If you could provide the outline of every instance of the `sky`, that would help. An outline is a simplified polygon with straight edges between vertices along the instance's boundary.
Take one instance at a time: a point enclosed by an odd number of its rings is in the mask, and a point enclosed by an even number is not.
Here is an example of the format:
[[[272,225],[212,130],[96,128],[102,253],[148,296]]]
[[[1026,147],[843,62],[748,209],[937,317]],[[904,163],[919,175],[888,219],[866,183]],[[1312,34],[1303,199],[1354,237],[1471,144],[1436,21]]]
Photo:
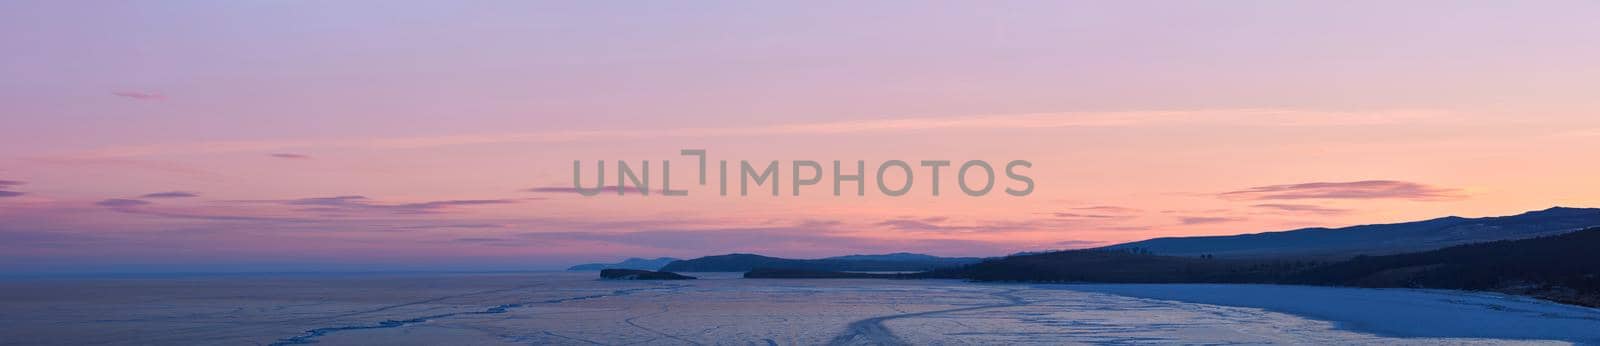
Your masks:
[[[576,263],[660,256],[691,257],[738,252],[805,258],[906,251],[952,256],[992,256],[1024,251],[1094,247],[1155,237],[1238,234],[1309,227],[1398,222],[1446,216],[1497,216],[1557,206],[1600,207],[1595,149],[1600,146],[1600,28],[1595,1],[1253,1],[755,2],[725,1],[669,2],[165,1],[75,2],[22,0],[0,6],[0,272],[464,270],[558,269]],[[995,194],[963,196],[947,169],[936,198],[920,166],[907,196],[832,196],[830,178],[801,194],[726,196],[693,181],[697,162],[681,149],[705,149],[710,160],[778,162],[785,180],[794,160],[865,162],[870,171],[887,160],[985,160],[1000,169],[1011,160],[1025,160],[1036,189],[1022,197],[997,192],[1018,183],[999,176]],[[674,189],[687,188],[689,196],[581,195],[571,192],[574,160],[587,173],[597,161],[635,165],[648,159],[658,180],[661,161],[671,161]]]

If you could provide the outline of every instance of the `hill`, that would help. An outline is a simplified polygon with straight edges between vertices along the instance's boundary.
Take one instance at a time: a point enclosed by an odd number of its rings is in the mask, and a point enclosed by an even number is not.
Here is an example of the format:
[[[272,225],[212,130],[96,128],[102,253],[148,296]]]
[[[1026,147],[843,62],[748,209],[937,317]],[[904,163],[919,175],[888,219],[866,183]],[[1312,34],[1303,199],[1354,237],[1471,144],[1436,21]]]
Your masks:
[[[949,258],[906,253],[885,255],[858,255],[819,259],[790,259],[748,254],[733,254],[703,257],[689,260],[674,261],[659,270],[679,272],[746,272],[756,269],[797,269],[819,271],[848,272],[872,272],[923,271],[960,266],[980,262],[978,258]]]
[[[903,252],[898,253],[867,255],[852,255],[823,258],[829,260],[853,260],[876,261],[911,262],[964,262],[963,264],[977,263],[983,258],[973,257],[944,257],[922,254]]]
[[[654,258],[656,259],[629,258],[621,262],[615,263],[594,263],[577,265],[567,268],[568,271],[597,271],[605,269],[626,269],[647,270],[651,271],[658,270],[669,263],[680,259],[666,257]]]
[[[1314,268],[1291,276],[1285,282],[1292,283],[1376,287],[1404,287],[1493,291],[1534,296],[1556,301],[1591,306],[1600,306],[1600,227],[1554,236],[1510,241],[1501,241],[1459,246],[1424,252],[1384,256],[1363,256],[1347,261]]]
[[[774,269],[758,268],[745,273],[743,278],[760,279],[835,279],[868,278],[874,279],[911,278],[908,274],[867,273],[855,272],[822,271],[799,269]]]
[[[1457,245],[1503,240],[1523,239],[1564,233],[1600,225],[1600,209],[1555,207],[1511,216],[1475,218],[1449,217],[1406,223],[1367,225],[1339,228],[1311,228],[1288,231],[1222,236],[1159,238],[1105,247],[1114,250],[1131,250],[1169,256],[1207,256],[1221,258],[1317,258],[1335,260],[1361,255],[1381,255],[1437,249]]]
[[[958,268],[948,268],[927,273],[924,277],[962,278],[977,281],[1083,282],[1114,283],[1248,283],[1275,282],[1294,272],[1318,265],[1318,262],[1302,261],[1220,259],[1153,255],[1129,250],[1085,249],[1009,256]]]
[[[687,280],[698,279],[695,277],[682,275],[670,272],[627,269],[604,269],[599,272],[602,279],[615,280]]]
[[[1325,262],[1278,259],[1240,259],[1164,256],[1133,250],[1094,249],[1011,256],[962,267],[908,275],[902,277],[959,278],[982,281],[1083,282],[1112,283],[1251,283],[1473,290],[1532,296],[1565,303],[1600,307],[1600,250],[1600,226],[1584,230],[1528,239],[1506,240],[1455,246],[1427,251],[1381,256],[1358,256],[1349,260]]]

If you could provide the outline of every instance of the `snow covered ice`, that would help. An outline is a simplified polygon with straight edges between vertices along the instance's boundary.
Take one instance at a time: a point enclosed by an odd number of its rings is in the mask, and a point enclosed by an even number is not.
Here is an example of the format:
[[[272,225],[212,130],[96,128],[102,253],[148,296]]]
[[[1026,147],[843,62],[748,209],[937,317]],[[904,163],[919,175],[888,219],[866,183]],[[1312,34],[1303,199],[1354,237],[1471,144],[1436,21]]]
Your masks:
[[[989,344],[1238,343],[1343,344],[1600,343],[1600,310],[1499,295],[1444,291],[1252,285],[1081,285],[973,283],[949,280],[812,280],[742,279],[730,273],[699,274],[701,281],[601,281],[588,272],[486,274],[243,275],[85,280],[54,279],[0,282],[0,343],[7,344],[499,344],[800,344]]]

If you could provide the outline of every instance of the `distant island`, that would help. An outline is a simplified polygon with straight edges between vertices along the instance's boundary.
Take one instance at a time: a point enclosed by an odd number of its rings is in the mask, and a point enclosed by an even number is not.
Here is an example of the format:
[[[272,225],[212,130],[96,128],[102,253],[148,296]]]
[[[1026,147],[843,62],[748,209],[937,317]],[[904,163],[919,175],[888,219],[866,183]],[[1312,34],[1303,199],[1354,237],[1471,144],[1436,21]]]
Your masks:
[[[689,260],[676,261],[663,266],[660,270],[679,272],[747,272],[757,268],[770,269],[799,269],[819,271],[854,272],[916,272],[963,266],[980,262],[983,258],[969,257],[941,257],[921,254],[903,253],[876,255],[856,255],[814,259],[793,259],[773,257],[751,254],[733,254],[703,257]]]
[[[652,271],[659,270],[664,266],[671,262],[680,260],[676,258],[666,257],[660,257],[655,259],[633,258],[629,258],[623,261],[616,263],[594,263],[577,265],[567,268],[568,271],[597,271],[605,269],[626,269],[647,270]]]
[[[621,280],[685,280],[698,279],[695,277],[682,275],[670,272],[641,270],[627,269],[604,269],[599,272],[602,279]]]

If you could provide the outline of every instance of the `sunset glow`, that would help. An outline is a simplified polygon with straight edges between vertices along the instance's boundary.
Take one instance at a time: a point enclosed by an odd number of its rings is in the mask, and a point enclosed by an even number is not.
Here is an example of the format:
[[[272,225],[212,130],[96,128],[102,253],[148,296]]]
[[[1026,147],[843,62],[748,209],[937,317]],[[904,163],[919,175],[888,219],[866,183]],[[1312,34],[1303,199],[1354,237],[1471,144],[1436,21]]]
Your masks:
[[[774,4],[753,2],[408,4],[384,2],[0,2],[0,272],[550,269],[621,258],[749,253],[801,258],[906,251],[952,256],[993,256],[1050,249],[1085,248],[1165,236],[1218,235],[1418,220],[1446,215],[1496,216],[1560,206],[1600,207],[1600,96],[1600,28],[1594,21],[1600,2],[1569,1],[1547,7],[1489,3],[1439,8],[1424,2],[1219,2],[1022,3],[976,11],[949,3],[854,2]],[[794,160],[816,160],[831,175],[831,161],[864,161],[868,176],[885,160],[904,160],[924,179],[921,160],[948,160],[935,198],[923,179],[904,196],[833,194],[831,178],[790,194]],[[574,193],[573,164],[601,161],[638,163],[672,161],[673,189],[687,189],[686,197]],[[711,160],[779,162],[780,194],[719,195],[715,185],[695,182],[695,160],[680,149],[705,149]],[[978,198],[960,193],[955,167],[968,160],[985,160],[999,173],[993,191]],[[1003,192],[1023,185],[1005,177],[1006,164],[1026,159],[1034,190],[1022,197]]]

